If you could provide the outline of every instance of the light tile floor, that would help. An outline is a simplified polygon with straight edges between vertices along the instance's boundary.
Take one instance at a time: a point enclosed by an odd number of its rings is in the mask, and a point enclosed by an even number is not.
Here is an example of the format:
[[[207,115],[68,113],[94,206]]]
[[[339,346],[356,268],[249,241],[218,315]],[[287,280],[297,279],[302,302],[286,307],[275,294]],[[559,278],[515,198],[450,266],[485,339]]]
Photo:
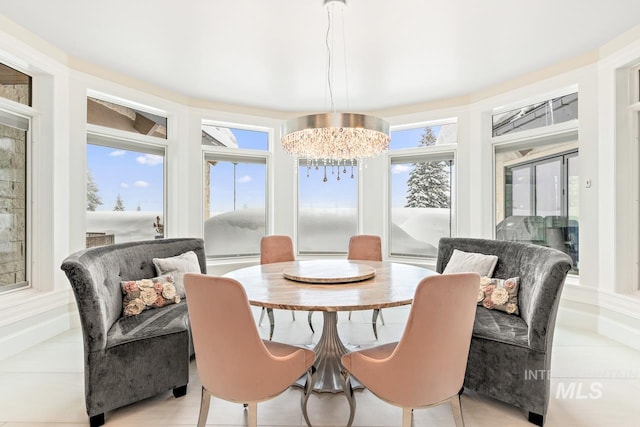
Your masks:
[[[552,363],[551,399],[546,426],[606,426],[621,427],[640,426],[640,352],[596,334],[557,326]],[[80,426],[88,424],[84,407],[82,337],[79,329],[72,329],[9,359],[0,361],[0,427],[41,427]],[[200,396],[200,384],[194,360],[187,396],[177,399],[169,392],[109,413],[105,416],[107,427],[157,426],[194,426],[197,420]],[[384,309],[386,325],[378,327],[380,339],[376,343],[369,322],[371,311],[355,312],[349,322],[346,313],[339,315],[339,330],[343,341],[363,347],[399,339],[409,308]],[[530,426],[523,411],[466,390],[461,403],[467,427],[501,426],[505,427]],[[276,398],[258,405],[258,422],[260,426],[305,426],[299,406],[300,394],[299,389],[290,389]],[[401,425],[401,410],[379,400],[368,391],[356,392],[357,407],[354,426],[381,427]],[[312,395],[309,402],[309,415],[314,426],[344,426],[348,417],[348,406],[343,395]],[[320,335],[311,333],[306,323],[306,312],[298,312],[295,323],[288,311],[276,310],[275,340],[298,344],[310,344]],[[246,415],[241,405],[215,399],[211,404],[208,426],[246,426]],[[454,421],[448,404],[433,408],[416,410],[414,416],[414,426],[454,426]],[[314,326],[318,332],[322,326],[322,313],[314,313]],[[268,335],[268,323],[263,323],[259,330],[264,337]],[[258,318],[259,312],[256,308],[254,315]]]

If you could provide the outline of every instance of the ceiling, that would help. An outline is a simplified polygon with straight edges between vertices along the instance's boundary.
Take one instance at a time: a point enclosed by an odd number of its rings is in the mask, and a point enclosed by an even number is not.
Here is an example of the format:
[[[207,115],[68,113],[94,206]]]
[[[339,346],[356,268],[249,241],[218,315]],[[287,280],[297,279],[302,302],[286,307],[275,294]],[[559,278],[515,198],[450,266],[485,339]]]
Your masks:
[[[321,0],[73,0],[1,0],[0,14],[58,47],[70,55],[192,98],[215,102],[287,112],[328,111],[330,107],[327,85],[327,57],[325,43],[328,16]],[[344,42],[340,35],[343,26],[337,14],[333,27],[338,35],[334,46],[333,91],[336,110],[366,112],[468,95],[594,50],[640,23],[640,0],[439,0],[348,0],[344,12]]]

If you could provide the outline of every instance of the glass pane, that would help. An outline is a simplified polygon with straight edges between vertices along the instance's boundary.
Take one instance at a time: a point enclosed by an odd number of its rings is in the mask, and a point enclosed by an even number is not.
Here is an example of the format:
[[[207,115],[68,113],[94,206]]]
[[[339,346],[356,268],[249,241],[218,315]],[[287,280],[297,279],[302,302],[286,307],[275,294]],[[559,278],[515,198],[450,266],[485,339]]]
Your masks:
[[[452,204],[452,178],[455,174],[453,160],[447,161],[430,161],[406,163],[393,162],[391,168],[391,218],[390,251],[392,255],[407,256],[436,257],[437,253],[438,242],[441,237],[450,237],[452,232],[453,217]]]
[[[92,144],[87,144],[87,247],[138,240],[145,240],[164,237],[163,213],[164,209],[164,155],[148,153]]]
[[[0,63],[0,96],[7,99],[26,105],[31,106],[32,90],[32,78],[27,75],[5,65]]]
[[[493,115],[492,119],[493,125],[493,136],[497,136],[551,125],[561,123],[578,118],[578,93],[574,93],[568,95],[529,105],[524,107]]]
[[[299,166],[298,207],[298,249],[300,253],[347,253],[350,236],[357,234],[357,186],[358,170],[357,166],[312,167],[308,168],[302,161]]]
[[[205,167],[205,219],[204,227],[205,249],[207,256],[218,257],[232,257],[256,255],[260,253],[260,240],[265,235],[266,225],[266,165],[262,159],[260,163],[241,161],[226,161],[207,159]]]
[[[409,148],[414,148],[422,146],[430,146],[457,143],[457,123],[416,128],[394,131],[391,132],[391,140],[389,146],[389,150]]]
[[[572,257],[574,266],[571,272],[575,274],[579,273],[579,158],[576,150],[577,142],[552,144],[508,151],[496,152],[496,238],[500,240],[521,241],[547,246],[563,251]],[[505,216],[502,216],[501,204],[504,203]],[[502,173],[505,178],[501,181]]]
[[[536,165],[535,172],[536,215],[541,216],[555,216],[562,215],[562,158]]]
[[[506,211],[511,213],[511,215],[531,215],[532,211],[531,200],[531,168],[529,167],[514,169],[511,172],[511,184],[507,193],[511,192],[511,198],[507,197],[506,199],[507,207]],[[507,186],[509,186],[509,182],[507,182]]]
[[[202,146],[215,146],[231,148],[252,149],[266,151],[268,150],[268,145],[269,133],[262,131],[257,131],[202,124]]]
[[[27,235],[26,190],[26,162],[27,132],[0,123],[0,291],[12,289],[26,284],[27,279],[26,266]]]
[[[579,197],[580,181],[579,156],[570,156],[568,160],[568,214],[567,228],[564,235],[565,241],[565,251],[572,257],[574,264],[572,272],[579,273],[579,221],[580,217],[579,212]]]
[[[152,136],[158,138],[167,139],[167,118],[121,105],[90,97],[87,97],[87,122],[93,124],[134,133]]]

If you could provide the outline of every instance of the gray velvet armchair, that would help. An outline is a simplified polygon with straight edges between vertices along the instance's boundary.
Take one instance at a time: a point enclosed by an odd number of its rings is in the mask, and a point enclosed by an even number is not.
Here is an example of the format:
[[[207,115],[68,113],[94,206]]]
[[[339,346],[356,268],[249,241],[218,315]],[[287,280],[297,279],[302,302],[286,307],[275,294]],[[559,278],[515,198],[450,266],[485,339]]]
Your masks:
[[[68,256],[61,267],[65,272],[73,289],[80,317],[84,345],[85,403],[91,426],[103,425],[105,412],[121,407],[172,389],[175,396],[179,397],[185,394],[189,376],[189,364],[193,349],[191,342],[186,301],[156,309],[147,310],[135,316],[123,317],[123,298],[120,281],[129,280],[138,280],[157,276],[152,259],[177,256],[188,251],[195,251],[202,273],[206,273],[204,246],[202,239],[185,238],[181,239],[164,239],[117,244],[90,248]]]
[[[474,326],[464,385],[468,388],[526,410],[530,422],[543,426],[548,406],[550,393],[550,365],[555,322],[561,292],[566,276],[572,265],[572,260],[568,255],[558,250],[532,244],[508,241],[461,238],[444,238],[439,241],[437,271],[442,273],[455,249],[498,256],[498,261],[492,277],[504,279],[520,277],[520,284],[518,296],[519,316],[478,306]]]

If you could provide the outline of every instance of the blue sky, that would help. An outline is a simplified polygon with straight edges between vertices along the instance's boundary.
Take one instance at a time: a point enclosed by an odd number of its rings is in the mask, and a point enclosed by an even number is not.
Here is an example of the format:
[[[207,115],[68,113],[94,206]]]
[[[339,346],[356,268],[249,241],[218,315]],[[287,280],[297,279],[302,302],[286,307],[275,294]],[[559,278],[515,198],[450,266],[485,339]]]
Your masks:
[[[100,211],[112,211],[119,193],[127,211],[135,211],[139,205],[142,211],[162,212],[163,200],[163,157],[151,154],[87,144],[87,164],[98,187],[103,204],[96,209]],[[351,168],[347,165],[347,175],[341,174],[341,181],[336,181],[337,169],[331,175],[331,167],[327,171],[328,182],[323,182],[323,168],[311,169],[307,178],[307,168],[303,166],[299,168],[300,180],[300,206],[320,208],[355,208],[357,203],[357,167],[354,171],[354,179],[350,178]],[[265,207],[265,165],[248,163],[238,163],[235,167],[235,203],[236,209]],[[230,162],[220,162],[211,169],[211,200],[210,209],[211,213],[230,211],[234,209],[234,180],[234,165]],[[400,207],[404,205],[406,193],[406,184],[410,169],[410,163],[395,165],[392,169],[392,207]],[[237,140],[239,148],[266,150],[269,135],[265,132],[236,129],[231,129]],[[417,147],[425,127],[392,132],[391,149],[396,149]],[[439,133],[439,126],[433,128],[435,134]]]
[[[162,156],[98,145],[87,144],[87,167],[91,172],[98,189],[98,194],[103,204],[97,207],[96,211],[112,211],[119,193],[126,211],[135,211],[139,205],[142,211],[163,212],[163,164],[164,160]]]

